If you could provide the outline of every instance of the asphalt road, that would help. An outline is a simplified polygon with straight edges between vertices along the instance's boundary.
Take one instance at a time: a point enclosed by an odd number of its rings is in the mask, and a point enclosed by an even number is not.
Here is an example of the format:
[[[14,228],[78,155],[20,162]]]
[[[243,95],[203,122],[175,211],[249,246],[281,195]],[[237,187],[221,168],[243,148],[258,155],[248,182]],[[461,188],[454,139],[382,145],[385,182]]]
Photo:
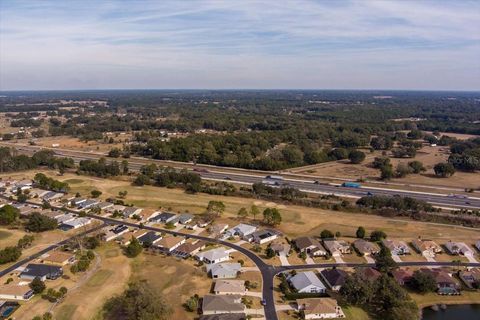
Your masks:
[[[61,246],[67,243],[76,237],[80,237],[84,236],[101,228],[104,227],[104,224],[96,227],[85,231],[63,240],[57,243],[51,245],[43,249],[38,252],[23,259],[17,262],[11,266],[5,269],[0,271],[0,277],[4,276],[13,271],[19,267],[39,257],[44,254]]]

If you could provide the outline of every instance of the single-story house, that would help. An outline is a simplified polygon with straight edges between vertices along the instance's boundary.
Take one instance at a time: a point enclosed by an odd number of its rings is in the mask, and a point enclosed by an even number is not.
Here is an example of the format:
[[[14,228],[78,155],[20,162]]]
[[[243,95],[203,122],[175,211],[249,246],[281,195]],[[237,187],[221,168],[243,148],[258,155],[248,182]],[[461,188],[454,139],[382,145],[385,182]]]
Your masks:
[[[211,273],[210,274],[213,279],[219,279],[236,278],[241,269],[241,264],[239,263],[218,263],[214,264],[206,265],[207,273]]]
[[[174,220],[177,216],[175,213],[163,212],[159,214],[158,214],[149,220],[152,222],[157,223],[168,223]]]
[[[100,202],[95,205],[95,207],[100,209],[101,210],[107,210],[105,209],[110,208],[114,206],[114,204],[110,202]]]
[[[295,275],[288,278],[288,280],[292,286],[296,289],[298,293],[325,293],[326,289],[325,285],[323,284],[313,271],[306,271],[304,272],[299,272]]]
[[[155,244],[162,239],[162,236],[159,234],[153,231],[149,231],[137,237],[138,240],[143,246],[144,244],[153,245]]]
[[[436,269],[423,268],[419,270],[422,272],[431,274],[434,278],[437,285],[437,293],[441,295],[455,295],[459,294],[460,286],[454,279],[450,273],[444,270],[435,268]]]
[[[331,268],[333,269],[323,269],[320,273],[321,276],[324,281],[332,291],[339,291],[344,283],[348,275],[344,270],[335,268]]]
[[[230,258],[229,253],[228,253],[226,248],[224,247],[217,247],[219,248],[212,249],[210,250],[197,253],[195,256],[198,260],[203,262],[207,264],[214,264],[229,260]]]
[[[224,238],[227,238],[233,236],[238,236],[242,238],[244,238],[249,235],[256,231],[257,227],[252,225],[242,223],[226,231]]]
[[[164,251],[171,252],[173,251],[186,241],[187,240],[183,237],[178,237],[173,236],[169,237],[165,237],[158,241],[154,246]]]
[[[325,319],[344,318],[345,316],[341,308],[335,299],[326,297],[324,298],[311,298],[297,299],[298,309],[302,311],[304,319]]]
[[[202,228],[204,228],[213,222],[213,220],[209,219],[201,219],[197,221],[197,225]]]
[[[14,284],[16,285],[0,285],[0,299],[15,300],[26,301],[31,299],[31,298],[34,294],[33,290],[27,285],[20,285]]]
[[[77,216],[72,213],[65,213],[61,215],[56,217],[55,219],[57,220],[58,224],[62,224],[69,221],[74,220]]]
[[[202,315],[197,319],[200,320],[247,320],[247,318],[246,314],[242,313],[228,314],[222,314]]]
[[[44,281],[47,279],[54,280],[63,275],[63,271],[62,267],[58,266],[43,264],[28,264],[22,272],[20,273],[19,277],[22,279],[32,280],[37,277]]]
[[[289,256],[289,253],[291,249],[291,245],[290,244],[279,241],[275,241],[271,243],[270,248],[278,255],[282,255]]]
[[[37,188],[31,188],[33,189],[29,190],[29,195],[34,198],[42,198],[42,197],[52,191],[46,190],[45,190]]]
[[[231,280],[221,279],[215,281],[213,292],[217,295],[225,294],[230,295],[244,295],[246,291],[245,282],[244,280]]]
[[[294,242],[296,247],[300,252],[304,252],[312,256],[324,256],[328,254],[328,253],[318,240],[312,237],[301,237],[294,240]]]
[[[129,218],[135,215],[137,215],[141,213],[143,209],[142,208],[132,207],[127,207],[123,210],[122,214],[125,218]]]
[[[369,267],[361,267],[356,269],[356,273],[357,273],[359,277],[365,281],[369,281],[373,282],[377,280],[381,277],[381,273],[377,270],[373,268]]]
[[[140,217],[140,221],[138,222],[148,222],[162,212],[156,211],[152,212],[147,210],[145,210],[136,215],[138,215]]]
[[[343,254],[349,254],[351,253],[351,249],[350,244],[349,245],[346,241],[340,240],[323,240],[323,244],[326,249],[333,257],[340,256]]]
[[[89,209],[93,207],[100,202],[98,201],[100,200],[92,199],[87,199],[87,200],[79,204],[78,207],[79,209],[84,210]]]
[[[203,297],[202,308],[202,313],[205,315],[217,314],[234,313],[245,313],[246,307],[241,301],[242,295],[207,295]]]
[[[434,241],[428,240],[423,240],[419,238],[420,239],[414,239],[412,242],[413,247],[420,253],[424,256],[427,257],[435,257],[435,255],[442,252],[442,248],[436,243]]]
[[[129,230],[128,226],[124,225],[119,225],[112,228],[108,227],[105,232],[104,236],[102,237],[104,241],[110,241],[115,239],[128,232],[129,232]]]
[[[258,230],[247,236],[247,240],[250,242],[253,242],[257,244],[263,244],[274,240],[278,237],[280,233],[274,230],[268,229],[264,229],[266,230]]]
[[[208,228],[208,232],[214,237],[217,237],[223,233],[227,230],[229,226],[228,224],[220,223],[215,223]]]
[[[125,210],[126,206],[122,205],[114,204],[116,205],[110,206],[104,209],[106,212],[112,214],[116,212],[121,213]]]
[[[202,250],[206,247],[206,243],[204,241],[198,240],[200,241],[192,242],[188,242],[184,243],[178,247],[175,251],[175,253],[179,253],[177,254],[184,257],[192,256],[196,254],[201,250]]]
[[[353,245],[358,252],[362,255],[366,256],[373,255],[377,254],[380,250],[379,246],[375,243],[367,241],[363,239],[358,239],[353,242]]]
[[[48,193],[42,196],[42,198],[44,201],[51,202],[55,200],[63,197],[64,195],[64,193],[57,192],[51,191],[50,191]]]
[[[466,286],[471,289],[474,288],[480,288],[480,269],[470,269],[472,270],[467,270],[459,271],[458,275],[459,277]]]
[[[396,269],[391,272],[393,277],[399,285],[403,285],[401,286],[408,284],[412,281],[413,277],[413,270],[412,270],[408,268],[402,268],[400,269]]]
[[[184,225],[192,221],[194,217],[194,215],[186,213],[182,213],[184,214],[180,214],[177,219],[179,223]]]
[[[466,256],[473,256],[474,252],[466,243],[462,242],[456,242],[448,241],[448,242],[444,244],[448,252],[449,253],[453,255],[458,255],[460,254]]]
[[[81,217],[63,222],[60,226],[60,229],[65,230],[77,229],[81,227],[85,226],[91,223],[92,221],[92,219],[84,217]]]
[[[407,244],[403,241],[394,240],[390,239],[383,239],[382,242],[383,245],[390,250],[392,254],[398,255],[402,255],[409,254],[410,250]]]
[[[56,251],[51,252],[47,257],[42,259],[43,263],[64,266],[64,265],[73,263],[75,260],[75,254],[69,252],[56,250]]]
[[[72,206],[77,207],[82,203],[86,201],[87,200],[86,198],[76,197],[75,198],[69,199],[69,202]]]

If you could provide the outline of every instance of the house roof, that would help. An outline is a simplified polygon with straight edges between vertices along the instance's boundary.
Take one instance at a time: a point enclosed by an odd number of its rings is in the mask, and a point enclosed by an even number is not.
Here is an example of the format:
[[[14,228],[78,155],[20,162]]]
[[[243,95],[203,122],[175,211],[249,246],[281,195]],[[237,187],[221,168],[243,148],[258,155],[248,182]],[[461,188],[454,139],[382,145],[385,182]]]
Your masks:
[[[304,272],[300,272],[293,276],[289,279],[291,283],[297,290],[301,290],[311,285],[313,285],[320,288],[326,289],[325,285],[323,284],[313,271],[308,271]]]
[[[240,302],[236,302],[241,299],[241,295],[207,295],[203,297],[202,309],[203,311],[232,312],[240,312],[245,310],[245,306]]]
[[[350,246],[346,241],[340,240],[324,240],[323,243],[327,250],[328,250],[331,252],[333,252],[342,249],[340,248],[350,247]]]
[[[398,283],[408,282],[412,277],[413,275],[413,270],[406,268],[404,269],[398,269],[391,271],[392,275]]]
[[[32,289],[27,285],[1,285],[0,288],[0,295],[2,295],[23,296],[28,293],[32,291]]]
[[[155,244],[158,246],[163,247],[168,249],[173,247],[181,242],[185,240],[185,238],[183,237],[175,237],[171,236],[173,237],[165,237],[160,240]]]
[[[133,214],[137,211],[139,210],[142,211],[143,209],[135,207],[126,207],[123,211],[123,213],[129,215],[129,214]]]
[[[53,273],[57,273],[63,269],[61,267],[43,264],[28,264],[25,268],[21,275],[29,276],[34,277],[43,277]]]
[[[225,257],[230,255],[225,247],[220,247],[214,249],[202,252],[197,253],[196,256],[200,258],[207,259],[210,261],[214,261]]]
[[[200,249],[206,245],[206,243],[205,242],[200,240],[194,243],[190,242],[184,243],[177,248],[176,251],[188,254],[193,254],[191,253],[197,250]]]
[[[356,269],[356,272],[360,277],[361,278],[367,281],[374,281],[378,279],[381,275],[381,273],[375,269],[374,269],[370,267],[363,268],[364,267]]]
[[[357,250],[361,252],[362,253],[368,253],[376,251],[379,251],[380,249],[377,244],[367,241],[363,239],[356,239],[353,244]]]
[[[243,280],[225,280],[221,279],[223,280],[217,280],[215,283],[214,288],[214,292],[219,292],[236,293],[240,294],[245,292],[246,288],[245,287],[245,281]]]
[[[199,320],[246,320],[246,314],[242,313],[226,313],[224,314],[202,315],[199,318]]]
[[[306,249],[307,248],[313,246],[320,248],[322,247],[319,241],[311,237],[301,237],[294,240],[296,247],[300,250]]]
[[[393,250],[396,248],[407,248],[408,250],[408,246],[404,241],[400,241],[392,239],[382,239],[382,244],[386,247],[391,250]]]
[[[257,228],[258,227],[251,225],[242,223],[238,225],[229,230],[230,234],[239,233],[246,235],[253,233]]]
[[[331,298],[307,298],[303,299],[297,299],[297,304],[304,310],[305,314],[317,314],[336,313],[338,305],[336,300]]]
[[[321,274],[331,286],[339,286],[343,285],[348,274],[344,270],[333,268],[335,269],[325,269],[321,271]]]
[[[226,262],[224,263],[218,263],[210,265],[207,265],[207,272],[211,272],[212,275],[224,273],[224,274],[229,273],[227,274],[234,273],[238,273],[241,269],[241,264],[239,263],[232,263]]]
[[[276,252],[283,252],[288,253],[290,250],[291,246],[287,243],[283,243],[279,241],[275,242],[274,242],[269,246]]]
[[[438,244],[433,241],[430,240],[414,239],[412,242],[416,248],[417,247],[421,251],[433,249],[437,250],[441,250],[441,248]]]
[[[53,263],[63,263],[68,260],[75,256],[74,255],[74,254],[68,252],[60,251],[56,250],[58,251],[53,251],[53,252],[49,254],[50,255],[42,260]]]
[[[153,231],[150,231],[138,237],[139,242],[144,243],[148,243],[152,244],[156,241],[162,238],[161,235],[160,235]]]

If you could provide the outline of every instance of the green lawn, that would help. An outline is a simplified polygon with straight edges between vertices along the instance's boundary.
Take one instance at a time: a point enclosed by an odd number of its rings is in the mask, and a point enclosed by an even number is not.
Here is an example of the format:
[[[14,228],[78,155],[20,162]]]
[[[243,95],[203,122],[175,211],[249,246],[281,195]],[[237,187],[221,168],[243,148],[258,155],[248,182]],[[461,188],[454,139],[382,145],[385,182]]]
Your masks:
[[[98,271],[89,279],[88,283],[87,281],[87,286],[92,287],[102,286],[113,273],[113,271],[109,270],[102,269]]]
[[[76,305],[68,304],[66,305],[62,305],[55,314],[55,319],[58,320],[68,320],[72,318],[78,306]]]
[[[357,307],[351,306],[347,306],[349,307],[342,307],[342,309],[345,315],[345,319],[348,320],[370,320],[370,318],[366,312],[362,309]]]

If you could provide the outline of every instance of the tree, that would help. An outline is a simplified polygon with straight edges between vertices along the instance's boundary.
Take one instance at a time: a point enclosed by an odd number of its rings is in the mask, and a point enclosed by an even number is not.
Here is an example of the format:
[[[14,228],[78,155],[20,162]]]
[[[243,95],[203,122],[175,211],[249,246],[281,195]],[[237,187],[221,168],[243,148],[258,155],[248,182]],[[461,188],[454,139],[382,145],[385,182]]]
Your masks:
[[[44,283],[39,277],[35,277],[29,285],[30,287],[36,295],[37,294],[42,293],[46,288],[45,284]]]
[[[128,257],[132,258],[137,256],[142,252],[143,248],[139,241],[134,237],[132,236],[131,240],[127,247],[126,246],[125,252]]]
[[[259,208],[255,205],[252,205],[250,209],[250,213],[253,217],[254,220],[256,220],[256,217],[260,212]]]
[[[119,319],[138,320],[166,320],[171,318],[172,311],[159,291],[154,288],[145,281],[136,282],[130,283],[128,288],[120,295],[109,299],[103,307],[104,319],[109,320]]]
[[[453,165],[450,163],[437,163],[434,167],[434,171],[436,176],[444,178],[451,176],[455,173],[455,169]]]
[[[427,272],[424,272],[420,270],[416,270],[413,274],[412,279],[410,286],[416,291],[422,294],[423,294],[436,291],[437,287],[437,285],[434,277],[431,273]]]
[[[393,166],[390,164],[386,165],[385,165],[381,167],[380,166],[381,174],[381,179],[384,180],[389,180],[393,178],[394,176]]]
[[[334,235],[332,231],[325,229],[321,231],[320,236],[323,239],[334,238]]]
[[[278,225],[281,223],[282,219],[281,215],[278,209],[276,208],[266,208],[263,212],[263,219],[264,223],[265,223],[272,226]]]
[[[405,163],[401,162],[397,164],[396,171],[396,175],[398,178],[402,178],[413,172],[413,169],[408,165]]]
[[[276,254],[274,250],[273,250],[270,246],[266,248],[265,253],[267,258],[270,259],[274,257],[275,257]]]
[[[103,193],[100,191],[95,189],[91,191],[91,194],[93,198],[97,198]]]
[[[376,263],[376,268],[381,272],[382,272],[386,273],[391,271],[398,266],[397,265],[396,263],[393,259],[390,250],[384,246],[382,246],[380,252],[376,255],[375,259]]]
[[[133,182],[134,185],[139,186],[149,185],[151,181],[149,177],[147,175],[143,174],[139,174],[135,179]]]
[[[370,240],[376,242],[381,241],[383,239],[387,238],[387,237],[386,233],[380,230],[374,230],[376,231],[372,231],[370,235]]]
[[[359,226],[356,232],[356,237],[362,239],[365,237],[366,232],[364,227],[360,226],[360,228]]]
[[[193,297],[192,295],[187,301],[186,300],[185,307],[188,311],[193,312],[197,311],[199,307],[199,297],[196,293]]]
[[[28,219],[26,224],[25,227],[28,231],[35,232],[40,232],[57,229],[58,225],[58,224],[57,220],[41,214],[38,212],[34,212],[28,216]]]
[[[127,175],[129,172],[129,162],[126,160],[122,160],[121,165],[121,170],[123,175]]]
[[[7,204],[0,208],[0,224],[3,225],[10,225],[12,224],[18,219],[19,215],[19,210],[16,208],[12,206]]]
[[[412,169],[413,173],[418,174],[422,172],[426,171],[425,167],[424,167],[422,162],[416,160],[414,161],[408,162],[408,166]]]
[[[361,151],[357,150],[353,150],[349,153],[348,157],[352,164],[358,164],[364,161],[366,156],[364,155],[366,154]]]
[[[362,278],[356,273],[353,275],[349,275],[345,278],[345,282],[340,289],[340,293],[343,297],[349,304],[362,306],[367,305],[372,301],[374,294],[374,288],[371,281],[366,281]]]
[[[0,251],[0,264],[4,264],[6,263],[13,262],[19,259],[22,253],[22,251],[20,247],[14,246],[8,246],[1,250]]]
[[[120,191],[118,192],[118,196],[123,199],[125,199],[128,193],[128,191],[126,190],[122,191]]]
[[[221,201],[210,200],[208,203],[207,208],[207,213],[214,215],[215,217],[219,217],[225,210],[225,204]]]
[[[237,216],[240,218],[244,218],[248,216],[248,212],[246,208],[245,207],[241,207],[237,214]]]

